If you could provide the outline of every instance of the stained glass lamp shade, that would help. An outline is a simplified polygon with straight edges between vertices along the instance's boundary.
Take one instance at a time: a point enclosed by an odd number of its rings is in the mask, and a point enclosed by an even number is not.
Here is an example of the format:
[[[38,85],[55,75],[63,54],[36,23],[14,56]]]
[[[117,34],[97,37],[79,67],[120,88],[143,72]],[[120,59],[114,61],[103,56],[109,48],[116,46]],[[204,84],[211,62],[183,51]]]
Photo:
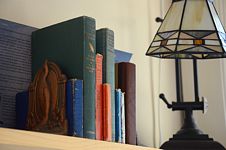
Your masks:
[[[146,55],[163,58],[169,58],[192,59],[203,59],[218,58],[222,58],[226,57],[226,38],[225,31],[222,25],[218,16],[212,0],[174,0],[166,15],[150,46],[147,50]]]

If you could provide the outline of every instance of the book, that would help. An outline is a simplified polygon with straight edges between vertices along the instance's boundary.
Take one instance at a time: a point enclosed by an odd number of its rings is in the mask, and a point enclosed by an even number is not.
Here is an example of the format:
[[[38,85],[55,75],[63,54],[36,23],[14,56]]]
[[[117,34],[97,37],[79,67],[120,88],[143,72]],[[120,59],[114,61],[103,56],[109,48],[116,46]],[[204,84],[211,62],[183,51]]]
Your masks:
[[[83,137],[83,81],[78,79],[71,79],[67,81],[66,88],[66,97],[67,95],[66,102],[66,110],[68,122],[68,135],[79,137]]]
[[[123,91],[121,94],[121,142],[125,144],[126,142],[126,137],[125,122],[125,102],[124,98],[125,94]]]
[[[15,97],[17,93],[23,91],[27,90],[29,85],[31,81],[31,33],[38,29],[33,27],[2,19],[0,19],[0,71],[0,93],[1,101],[0,105],[1,111],[1,126],[3,127],[16,128],[16,102]]]
[[[100,54],[96,54],[96,139],[99,140],[103,140],[103,100],[102,96],[103,98],[102,81],[102,66],[103,56]]]
[[[95,66],[96,44],[95,40],[96,34],[96,28],[95,19],[85,16],[76,18],[66,21],[40,29],[32,33],[32,77],[36,73],[38,69],[44,61],[46,59],[53,61],[59,65],[62,70],[67,76],[69,78],[77,78],[83,80],[83,87],[84,93],[83,97],[84,102],[84,106],[83,110],[84,114],[83,123],[84,137],[87,138],[95,139],[95,75]]]
[[[120,50],[115,49],[114,51],[115,55],[115,63],[126,62],[130,62],[131,56],[132,58],[132,53],[127,52]]]
[[[122,136],[122,124],[121,120],[122,122],[121,117],[122,119],[121,114],[122,114],[121,111],[121,100],[122,96],[121,98],[122,94],[121,89],[116,89],[115,92],[115,141],[121,143],[122,141],[121,142]]]
[[[27,119],[28,109],[29,94],[28,91],[22,91],[24,92],[20,92],[16,94],[16,129],[20,129],[25,130],[26,128]]]
[[[114,65],[114,56],[115,58],[114,49],[114,32],[111,30],[107,28],[103,28],[96,31],[96,47],[97,53],[99,53],[103,55],[103,83],[109,83],[111,87],[111,105],[112,111],[111,109],[112,119],[112,141],[115,141],[115,100],[115,88]]]
[[[136,69],[135,64],[127,62],[120,62],[122,63],[118,63],[118,87],[123,91],[121,92],[125,92],[125,98],[124,96],[125,102],[125,120],[126,138],[126,144],[131,144],[136,145]]]
[[[111,112],[111,88],[110,84],[106,83],[104,83],[103,86],[103,123],[104,127],[103,138],[105,141],[112,141],[112,120],[111,115],[112,117]]]

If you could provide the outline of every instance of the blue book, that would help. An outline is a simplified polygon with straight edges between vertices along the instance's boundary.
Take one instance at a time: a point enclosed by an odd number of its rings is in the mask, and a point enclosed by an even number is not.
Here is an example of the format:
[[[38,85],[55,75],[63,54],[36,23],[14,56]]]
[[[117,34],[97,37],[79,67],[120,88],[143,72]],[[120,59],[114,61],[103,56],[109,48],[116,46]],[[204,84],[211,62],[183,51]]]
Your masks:
[[[121,89],[116,89],[115,92],[115,141],[120,143],[122,142],[121,138],[122,140],[121,124],[122,126],[121,119],[121,96],[122,94]]]
[[[132,58],[132,53],[127,52],[119,50],[114,49],[116,50],[114,50],[115,56],[115,63],[126,62],[130,62],[131,56]]]
[[[79,137],[83,137],[83,81],[78,79],[71,79],[67,81],[66,90],[66,98],[67,96],[66,103],[67,106],[66,110],[68,121],[68,135]]]
[[[26,128],[27,117],[28,109],[28,105],[29,95],[28,91],[24,91],[24,92],[17,93],[16,96],[16,128],[19,129],[25,130]]]

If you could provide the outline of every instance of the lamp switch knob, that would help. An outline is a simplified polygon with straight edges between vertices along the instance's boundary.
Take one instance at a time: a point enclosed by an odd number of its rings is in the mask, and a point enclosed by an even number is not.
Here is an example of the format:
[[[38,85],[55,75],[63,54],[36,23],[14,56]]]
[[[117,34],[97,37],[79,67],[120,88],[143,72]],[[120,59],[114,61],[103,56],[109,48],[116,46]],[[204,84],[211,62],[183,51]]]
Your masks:
[[[208,108],[208,103],[206,98],[204,97],[202,97],[203,107],[203,113],[205,114],[207,112]]]

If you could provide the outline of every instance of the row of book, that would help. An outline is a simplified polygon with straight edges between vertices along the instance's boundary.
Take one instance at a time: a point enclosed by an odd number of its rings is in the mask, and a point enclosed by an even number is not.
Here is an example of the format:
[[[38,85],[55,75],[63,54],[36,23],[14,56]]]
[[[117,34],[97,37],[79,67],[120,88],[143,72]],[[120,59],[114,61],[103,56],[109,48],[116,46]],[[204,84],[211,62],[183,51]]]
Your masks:
[[[59,65],[59,66],[69,79],[74,80],[74,78],[83,80],[83,125],[83,137],[94,139],[96,139],[97,129],[96,103],[96,65],[96,54],[98,53],[103,56],[102,77],[102,84],[110,85],[111,117],[111,129],[112,135],[111,140],[114,141],[117,139],[115,135],[116,134],[116,112],[115,89],[121,89],[125,94],[125,117],[126,143],[132,144],[136,144],[135,100],[135,65],[125,63],[120,66],[115,66],[114,35],[113,31],[107,28],[96,30],[96,26],[95,19],[84,16],[76,18],[40,29],[30,29],[28,33],[32,33],[31,44],[31,50],[27,56],[32,57],[22,62],[28,62],[27,64],[32,66],[32,77],[33,81],[38,70],[46,59],[54,62]],[[29,52],[24,52],[20,45],[16,47],[20,48],[21,56]],[[20,80],[16,75],[14,80],[22,81],[24,77],[22,74]],[[29,72],[28,66],[24,75],[28,76]],[[29,40],[27,40],[26,48],[29,50]],[[8,70],[5,75],[5,78],[10,77],[8,73]],[[24,70],[23,65],[21,65],[19,71]],[[32,81],[26,79],[26,85]],[[133,66],[133,71],[131,74],[131,70],[129,66]],[[2,50],[6,53],[9,48]],[[0,96],[4,103],[4,96]],[[15,39],[22,37],[19,34]],[[11,60],[18,56],[16,55],[9,60]],[[14,60],[17,64],[21,61]],[[7,52],[7,58],[4,56],[7,60],[9,54]],[[133,75],[130,80],[129,75]],[[18,89],[17,92],[20,91],[23,89]],[[17,30],[14,34],[18,34]],[[12,52],[17,53],[13,49]],[[2,121],[5,123],[7,119]],[[1,69],[6,70],[6,67]],[[5,93],[1,91],[0,94]],[[18,40],[19,44],[22,43]],[[12,61],[10,61],[10,62],[12,66]],[[23,88],[24,91],[27,88]],[[15,93],[9,93],[12,95]],[[133,86],[133,90],[127,90],[132,89]],[[31,62],[27,61],[31,60]]]

